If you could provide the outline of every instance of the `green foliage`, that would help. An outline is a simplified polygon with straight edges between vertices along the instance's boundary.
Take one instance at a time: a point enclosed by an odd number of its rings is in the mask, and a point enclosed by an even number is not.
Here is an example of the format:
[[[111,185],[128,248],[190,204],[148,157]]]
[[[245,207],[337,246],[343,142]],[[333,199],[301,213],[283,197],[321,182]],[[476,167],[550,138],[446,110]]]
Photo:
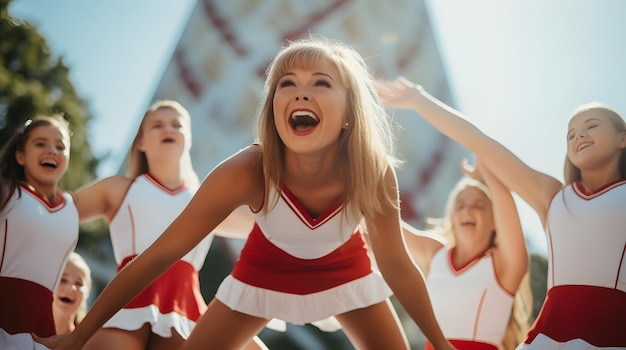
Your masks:
[[[38,33],[37,28],[26,22],[12,17],[8,12],[10,0],[0,0],[0,63],[0,145],[3,145],[17,128],[21,127],[26,120],[37,115],[62,114],[69,122],[73,134],[72,141],[69,168],[60,185],[64,189],[73,190],[94,178],[98,160],[93,156],[87,137],[87,124],[92,118],[85,103],[78,95],[69,77],[69,68],[64,65],[61,57],[54,57],[45,39]]]

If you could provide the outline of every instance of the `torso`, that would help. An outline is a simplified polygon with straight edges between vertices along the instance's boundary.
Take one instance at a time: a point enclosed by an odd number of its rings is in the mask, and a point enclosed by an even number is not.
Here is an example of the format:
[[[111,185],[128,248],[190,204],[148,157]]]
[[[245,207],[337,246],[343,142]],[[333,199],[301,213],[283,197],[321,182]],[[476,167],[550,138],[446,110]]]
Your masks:
[[[147,173],[136,178],[129,188],[120,206],[109,224],[111,238],[116,261],[119,265],[127,257],[139,254],[149,247],[175,219],[186,206],[194,194],[196,189],[184,186],[174,190],[164,187]],[[197,271],[201,268],[208,252],[213,236],[207,232],[207,237],[181,259],[193,265]]]
[[[442,248],[436,252],[431,262],[427,282],[434,311],[444,335],[449,339],[489,344],[496,347],[501,343],[508,323],[513,304],[513,296],[502,287],[496,277],[492,251],[488,250],[471,260],[463,266],[455,267],[452,260],[453,250],[446,248]]]
[[[546,228],[549,249],[548,292],[541,311],[525,343],[530,343],[540,334],[558,342],[566,342],[576,339],[581,339],[595,346],[626,346],[626,334],[623,327],[626,321],[626,180],[622,180],[607,186],[592,194],[586,193],[579,184],[568,185],[554,197],[549,209]]]
[[[0,215],[0,232],[3,248],[0,252],[0,288],[3,292],[3,296],[0,300],[0,326],[9,333],[26,332],[33,332],[41,336],[47,336],[55,334],[54,322],[52,318],[52,293],[57,287],[70,253],[75,249],[78,239],[78,213],[71,196],[65,192],[54,205],[26,187],[22,185],[20,199],[17,190]]]

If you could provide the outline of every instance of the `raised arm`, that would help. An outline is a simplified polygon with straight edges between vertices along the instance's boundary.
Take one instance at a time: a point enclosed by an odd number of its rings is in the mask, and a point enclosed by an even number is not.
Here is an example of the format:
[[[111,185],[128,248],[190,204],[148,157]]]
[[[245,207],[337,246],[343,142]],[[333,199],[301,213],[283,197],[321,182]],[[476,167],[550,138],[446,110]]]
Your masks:
[[[401,77],[392,82],[382,82],[379,94],[385,105],[390,107],[411,109],[418,113],[427,121],[446,135],[468,149],[484,162],[485,166],[491,170],[497,178],[501,180],[507,188],[519,194],[539,215],[545,226],[546,213],[550,203],[555,194],[561,189],[562,185],[557,179],[532,169],[524,163],[520,159],[494,139],[488,136],[467,120],[465,116],[427,93],[421,86],[418,86]]]
[[[464,163],[463,169],[466,174],[483,182],[489,189],[491,193],[492,208],[496,232],[496,246],[494,250],[494,260],[496,273],[498,280],[505,289],[511,293],[515,294],[523,277],[528,269],[528,254],[517,208],[511,193],[488,169],[482,166],[482,162],[478,159],[475,169]]]
[[[385,280],[393,291],[399,301],[410,316],[425,335],[437,349],[448,349],[452,348],[443,335],[435,318],[425,283],[423,275],[408,255],[402,235],[397,182],[394,171],[390,169],[386,176],[386,191],[393,194],[397,207],[388,204],[383,208],[383,212],[375,217],[365,217],[366,224],[375,257],[379,268]]]
[[[195,246],[234,210],[243,205],[260,206],[263,198],[261,171],[256,150],[246,149],[222,163],[208,175],[189,204],[157,240],[144,252],[117,274],[100,295],[85,318],[76,329],[60,342],[58,338],[36,339],[52,349],[80,349],[94,333],[111,317],[167,269]]]

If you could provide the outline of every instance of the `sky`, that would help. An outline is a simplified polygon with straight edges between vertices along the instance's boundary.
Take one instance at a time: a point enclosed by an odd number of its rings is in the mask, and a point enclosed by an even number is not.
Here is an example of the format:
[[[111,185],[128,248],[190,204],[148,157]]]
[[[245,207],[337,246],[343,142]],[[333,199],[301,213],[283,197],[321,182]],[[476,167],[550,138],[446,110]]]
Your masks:
[[[626,22],[622,19],[626,10],[626,1],[616,0],[426,0],[456,107],[487,133],[510,149],[531,167],[561,179],[565,152],[567,123],[577,105],[593,101],[605,103],[626,116],[626,90],[622,85],[626,80]],[[97,156],[108,156],[98,170],[99,176],[109,176],[117,171],[141,115],[151,101],[155,89],[183,31],[196,0],[119,0],[97,1],[65,0],[13,0],[10,9],[11,16],[26,19],[38,27],[56,55],[62,55],[78,93],[87,100],[94,117],[90,126],[90,141]],[[517,200],[525,231],[540,235],[539,244],[544,245],[541,225],[535,213],[523,201]]]

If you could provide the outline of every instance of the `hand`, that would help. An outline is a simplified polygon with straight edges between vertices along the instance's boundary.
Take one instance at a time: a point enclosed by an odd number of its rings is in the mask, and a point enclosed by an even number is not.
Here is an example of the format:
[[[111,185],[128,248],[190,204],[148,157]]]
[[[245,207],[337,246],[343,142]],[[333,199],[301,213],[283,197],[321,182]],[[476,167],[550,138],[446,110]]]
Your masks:
[[[469,177],[476,180],[484,183],[484,180],[483,175],[481,172],[482,166],[480,162],[476,158],[476,164],[473,166],[470,164],[467,158],[464,158],[461,162],[460,166],[463,173]]]
[[[71,333],[68,333],[51,336],[46,338],[42,338],[36,335],[31,333],[32,336],[35,341],[51,349],[57,350],[66,349],[80,349],[80,346],[73,346],[71,336],[70,338]]]
[[[415,102],[423,92],[423,88],[421,86],[414,84],[404,77],[400,76],[393,81],[379,81],[379,86],[377,90],[378,94],[385,106],[395,108],[403,108],[412,109]]]

